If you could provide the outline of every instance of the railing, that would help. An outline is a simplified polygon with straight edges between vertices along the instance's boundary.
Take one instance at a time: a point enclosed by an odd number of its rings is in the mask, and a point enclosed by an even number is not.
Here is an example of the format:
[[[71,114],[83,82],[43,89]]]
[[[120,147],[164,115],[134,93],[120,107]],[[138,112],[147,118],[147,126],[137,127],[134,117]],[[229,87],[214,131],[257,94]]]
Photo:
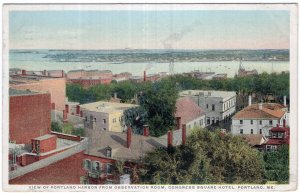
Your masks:
[[[88,144],[88,140],[89,139],[85,138],[76,145],[67,150],[49,157],[33,163],[24,167],[18,167],[16,170],[9,172],[9,178],[10,180],[15,178],[26,174],[42,168],[47,166],[51,164],[59,161],[69,157],[86,149],[87,149]]]

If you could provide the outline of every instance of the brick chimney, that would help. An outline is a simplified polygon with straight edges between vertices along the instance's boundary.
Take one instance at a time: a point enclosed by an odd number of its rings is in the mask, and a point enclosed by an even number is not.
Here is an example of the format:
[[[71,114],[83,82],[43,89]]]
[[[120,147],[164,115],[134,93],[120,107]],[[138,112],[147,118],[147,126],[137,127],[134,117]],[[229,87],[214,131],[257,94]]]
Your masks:
[[[131,144],[132,136],[132,128],[130,127],[128,127],[127,132],[127,148],[130,148]]]
[[[146,73],[146,71],[144,71],[144,77],[143,78],[145,82],[146,80],[146,76],[147,78]]]
[[[51,109],[54,110],[55,110],[55,103],[51,103]]]
[[[173,132],[169,130],[167,136],[168,147],[172,147],[173,138],[172,133]]]
[[[285,129],[286,125],[286,119],[283,119],[283,126]]]
[[[26,70],[22,70],[21,73],[22,75],[26,75]]]
[[[182,145],[185,145],[186,143],[186,127],[185,123],[182,127]]]
[[[69,112],[69,105],[67,103],[65,106],[65,110],[68,115]]]
[[[179,130],[181,126],[181,117],[176,117],[176,122],[177,128],[175,129]]]
[[[63,122],[67,122],[67,115],[66,110],[63,110]]]
[[[146,137],[150,136],[149,135],[149,128],[146,126],[144,126],[143,131],[143,135]]]
[[[80,113],[80,105],[77,105],[76,108],[76,114],[79,115]]]
[[[64,71],[62,69],[61,74],[62,72],[62,77],[64,77]]]

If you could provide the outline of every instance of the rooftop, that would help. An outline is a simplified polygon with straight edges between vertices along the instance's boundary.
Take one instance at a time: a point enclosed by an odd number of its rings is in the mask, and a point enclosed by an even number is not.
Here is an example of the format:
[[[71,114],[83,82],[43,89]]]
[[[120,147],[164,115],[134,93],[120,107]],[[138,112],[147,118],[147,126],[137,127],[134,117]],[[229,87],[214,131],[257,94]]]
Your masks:
[[[261,145],[265,143],[267,139],[261,134],[243,134],[242,136],[248,143],[249,144],[252,146],[259,145]]]
[[[54,79],[61,78],[63,77],[57,77],[41,75],[23,75],[19,74],[17,75],[10,75],[9,82],[9,84],[20,84],[33,83],[37,82],[41,80],[50,79]]]
[[[253,104],[250,106],[248,106],[242,110],[238,112],[234,115],[232,119],[277,119],[282,118],[282,117],[285,113],[284,106],[280,104],[274,103],[264,103],[263,102],[262,107],[261,111],[259,108],[259,104]]]
[[[107,147],[111,147],[112,151],[111,159],[122,160],[127,160],[136,161],[141,159],[144,155],[146,153],[155,149],[155,148],[166,147],[167,145],[167,140],[162,139],[154,137],[146,137],[142,135],[138,135],[132,134],[131,146],[127,149],[127,133],[112,132],[96,130],[91,131],[87,129],[87,132],[93,132],[87,136],[90,136],[89,147],[85,153],[89,155],[100,157],[106,157],[106,151]]]
[[[182,97],[187,96],[199,96],[200,93],[200,96],[211,97],[219,97],[224,99],[222,100],[226,100],[236,96],[236,92],[232,91],[224,91],[206,90],[186,90],[181,92],[178,94]]]
[[[43,140],[48,139],[56,136],[54,135],[47,134],[36,138],[33,139],[35,140]]]
[[[204,112],[191,98],[187,97],[181,97],[183,98],[179,98],[176,102],[176,110],[175,117],[181,117],[181,123],[184,124],[185,124],[190,121],[194,120],[194,119],[204,115],[205,114]]]
[[[84,110],[92,111],[97,112],[111,113],[120,111],[121,112],[128,109],[136,107],[138,107],[138,105],[131,104],[125,103],[118,103],[102,101],[98,101],[98,102],[91,103],[80,105],[80,107]]]
[[[10,87],[9,92],[9,96],[17,96],[28,95],[43,94],[43,92],[37,92],[29,90],[30,89],[25,90],[21,90],[11,89]]]

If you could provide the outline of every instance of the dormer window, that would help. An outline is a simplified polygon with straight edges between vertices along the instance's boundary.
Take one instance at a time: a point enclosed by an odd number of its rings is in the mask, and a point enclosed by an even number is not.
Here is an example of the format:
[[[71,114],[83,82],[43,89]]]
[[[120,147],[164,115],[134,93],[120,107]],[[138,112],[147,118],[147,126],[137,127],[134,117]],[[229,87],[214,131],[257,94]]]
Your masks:
[[[106,149],[106,157],[111,157],[112,153],[112,151],[111,147],[108,146]]]

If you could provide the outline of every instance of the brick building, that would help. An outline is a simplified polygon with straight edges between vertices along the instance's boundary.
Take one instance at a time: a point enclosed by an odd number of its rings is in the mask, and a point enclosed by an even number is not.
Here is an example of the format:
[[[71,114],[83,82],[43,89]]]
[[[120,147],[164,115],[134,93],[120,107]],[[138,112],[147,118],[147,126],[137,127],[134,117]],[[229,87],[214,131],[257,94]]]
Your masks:
[[[35,92],[28,90],[20,90],[10,89],[9,92],[9,140],[19,144],[30,144],[32,139],[46,134],[50,132],[51,126],[51,122],[50,118],[51,114],[51,102],[49,93],[43,93]]]
[[[68,83],[73,84],[79,84],[83,86],[85,88],[89,88],[89,87],[101,84],[110,84],[112,80],[112,78],[93,77],[90,77],[86,78],[82,78],[72,79],[68,79]]]
[[[15,75],[11,75],[10,78],[9,83],[9,87],[12,88],[20,90],[27,90],[27,89],[35,91],[40,91],[49,92],[51,96],[51,103],[55,103],[55,109],[62,110],[63,110],[65,105],[66,89],[66,82],[65,77],[54,77],[43,75],[28,75],[25,70],[22,70],[22,74]]]

